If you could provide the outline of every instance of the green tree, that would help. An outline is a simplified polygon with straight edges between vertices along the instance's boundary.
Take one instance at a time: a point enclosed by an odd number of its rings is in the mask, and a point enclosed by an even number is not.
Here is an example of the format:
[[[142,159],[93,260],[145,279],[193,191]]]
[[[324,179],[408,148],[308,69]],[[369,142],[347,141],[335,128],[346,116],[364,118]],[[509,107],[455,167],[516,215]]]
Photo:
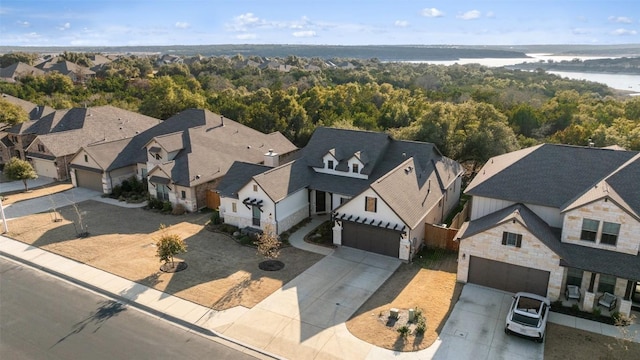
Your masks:
[[[156,256],[159,257],[160,261],[166,263],[171,262],[171,266],[174,267],[174,256],[181,253],[185,253],[187,251],[187,247],[182,238],[178,234],[172,233],[168,233],[167,230],[168,229],[163,223],[160,227],[161,234],[157,240],[156,244],[157,252]]]
[[[33,65],[34,61],[38,58],[38,54],[34,53],[16,52],[11,52],[0,56],[0,67],[7,67],[15,63],[20,62],[25,63],[29,65]]]
[[[22,180],[25,187],[25,191],[29,191],[28,190],[27,180],[36,179],[38,176],[34,169],[28,161],[13,157],[5,164],[3,172],[8,179],[13,180]]]
[[[11,126],[17,124],[28,121],[29,117],[27,113],[20,106],[10,103],[10,102],[0,98],[0,124],[4,123]]]

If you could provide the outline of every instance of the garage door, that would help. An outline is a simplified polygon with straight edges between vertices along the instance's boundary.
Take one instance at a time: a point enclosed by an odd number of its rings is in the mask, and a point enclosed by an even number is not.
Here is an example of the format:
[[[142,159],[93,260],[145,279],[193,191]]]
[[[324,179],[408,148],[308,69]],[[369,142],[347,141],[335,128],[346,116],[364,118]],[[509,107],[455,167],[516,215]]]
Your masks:
[[[36,158],[31,158],[34,169],[39,176],[47,177],[57,179],[58,177],[57,170],[54,161]]]
[[[103,192],[102,179],[102,175],[103,174],[84,170],[75,169],[76,177],[76,182],[78,187],[88,188],[96,191]]]
[[[344,221],[343,224],[342,245],[364,250],[397,258],[399,257],[399,248],[400,232],[373,226]]]
[[[471,256],[469,265],[468,282],[473,283],[514,293],[521,291],[525,291],[543,296],[547,296],[547,291],[550,272],[497,261]]]

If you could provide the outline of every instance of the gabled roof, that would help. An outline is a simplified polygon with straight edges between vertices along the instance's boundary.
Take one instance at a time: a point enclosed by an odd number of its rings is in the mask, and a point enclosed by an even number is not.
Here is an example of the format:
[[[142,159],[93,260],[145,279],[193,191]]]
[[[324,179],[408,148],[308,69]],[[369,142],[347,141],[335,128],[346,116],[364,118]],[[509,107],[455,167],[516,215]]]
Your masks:
[[[39,119],[44,116],[49,114],[55,112],[55,109],[47,106],[39,106],[31,102],[3,93],[2,95],[2,99],[16,105],[20,106],[29,116],[29,120],[35,120]],[[18,129],[27,128],[23,126],[19,126]]]
[[[26,76],[39,76],[44,75],[44,71],[42,70],[22,62],[18,62],[4,68],[0,68],[0,78],[6,79],[12,82],[16,80],[14,79]]]
[[[46,72],[56,71],[64,75],[67,75],[71,73],[75,74],[90,75],[95,75],[95,72],[88,68],[66,60],[64,61],[59,61],[55,63],[45,63],[40,68]]]
[[[82,146],[97,143],[129,138],[157,124],[160,120],[111,106],[101,106],[93,108],[79,108],[57,111],[37,121],[28,128],[26,132],[37,134],[40,142],[55,156],[61,156],[73,154]]]
[[[231,196],[252,179],[258,182],[271,199],[277,202],[293,192],[305,187],[316,190],[352,196],[356,196],[370,187],[410,226],[415,226],[424,216],[427,210],[436,205],[443,193],[444,189],[462,173],[462,168],[458,163],[442,156],[433,144],[420,142],[395,140],[386,134],[362,131],[328,128],[318,128],[312,135],[308,145],[301,150],[301,156],[293,162],[272,169],[251,167],[237,164],[233,166],[233,177],[226,176],[220,183],[219,192],[224,196]],[[328,154],[336,155],[338,159],[349,159],[359,151],[367,152],[370,157],[368,163],[370,174],[366,179],[314,172],[313,167],[323,167],[322,157]],[[412,171],[405,172],[410,166]]]
[[[100,166],[102,170],[106,170],[113,160],[122,150],[129,142],[130,140],[128,137],[127,139],[123,139],[106,142],[102,142],[97,144],[90,144],[85,146],[81,148],[78,152],[79,153],[83,150]]]
[[[238,198],[238,191],[248,183],[247,179],[250,179],[254,176],[262,173],[272,168],[264,165],[235,161],[225,175],[223,180],[217,188],[218,193],[225,197]]]
[[[566,253],[560,240],[560,233],[559,229],[552,229],[549,225],[526,206],[522,204],[515,204],[477,219],[466,223],[466,227],[462,228],[458,233],[457,237],[462,241],[467,238],[495,227],[509,221],[516,221],[526,228],[533,235],[542,242],[550,249],[562,258]]]
[[[506,200],[516,202],[552,207],[559,209],[611,174],[638,153],[636,152],[564,145],[545,144],[495,157],[489,160],[472,181],[465,191],[469,195]],[[627,194],[619,194],[625,198]]]
[[[264,161],[264,155],[270,148],[282,155],[298,149],[279,132],[265,134],[234,121],[213,113],[207,110],[189,109],[173,116],[154,127],[136,136],[131,141],[109,167],[109,170],[137,163],[146,163],[147,157],[145,146],[154,138],[168,151],[181,150],[172,161],[171,176],[173,182],[179,185],[189,187],[208,182],[225,174],[235,161],[258,163]]]

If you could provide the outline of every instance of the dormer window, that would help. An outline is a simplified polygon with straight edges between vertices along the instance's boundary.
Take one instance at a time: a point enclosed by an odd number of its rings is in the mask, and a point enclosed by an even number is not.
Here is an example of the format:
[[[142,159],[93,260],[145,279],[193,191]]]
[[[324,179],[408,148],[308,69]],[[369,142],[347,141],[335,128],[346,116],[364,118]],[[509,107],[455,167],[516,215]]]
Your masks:
[[[162,158],[160,154],[159,153],[156,153],[154,154],[153,155],[156,160],[161,160]]]
[[[45,152],[45,148],[44,145],[40,144],[38,144],[37,147],[39,152]]]
[[[359,173],[359,164],[357,163],[353,163],[352,166],[352,172],[355,173]]]
[[[327,164],[327,168],[330,169],[334,169],[334,161],[332,160],[328,160]]]

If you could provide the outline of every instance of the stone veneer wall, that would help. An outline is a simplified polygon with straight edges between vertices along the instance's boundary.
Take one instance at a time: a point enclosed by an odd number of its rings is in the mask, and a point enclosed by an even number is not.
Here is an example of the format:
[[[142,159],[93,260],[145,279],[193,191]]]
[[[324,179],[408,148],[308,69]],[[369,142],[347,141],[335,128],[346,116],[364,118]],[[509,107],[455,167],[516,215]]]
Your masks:
[[[562,241],[569,243],[596,248],[621,252],[633,255],[637,255],[639,251],[640,241],[640,222],[631,216],[612,201],[606,201],[603,199],[570,211],[565,214],[563,226]],[[599,242],[601,235],[603,221],[621,224],[616,246],[605,244]],[[585,218],[600,221],[600,228],[595,242],[580,240],[583,220]]]
[[[302,208],[285,218],[278,221],[278,234],[282,233],[294,226],[309,216],[309,207],[307,203]]]
[[[206,206],[206,192],[209,190],[215,190],[221,181],[222,177],[220,177],[204,184],[196,186],[196,209],[202,208]]]
[[[487,259],[533,268],[551,272],[546,296],[553,300],[557,300],[562,292],[561,288],[564,277],[564,268],[559,265],[559,257],[518,222],[509,221],[498,226],[460,241],[458,260],[457,280],[466,283],[468,279],[469,261],[471,256],[481,257]],[[502,245],[502,235],[504,231],[518,234],[522,234],[522,246],[518,248],[511,246]]]

